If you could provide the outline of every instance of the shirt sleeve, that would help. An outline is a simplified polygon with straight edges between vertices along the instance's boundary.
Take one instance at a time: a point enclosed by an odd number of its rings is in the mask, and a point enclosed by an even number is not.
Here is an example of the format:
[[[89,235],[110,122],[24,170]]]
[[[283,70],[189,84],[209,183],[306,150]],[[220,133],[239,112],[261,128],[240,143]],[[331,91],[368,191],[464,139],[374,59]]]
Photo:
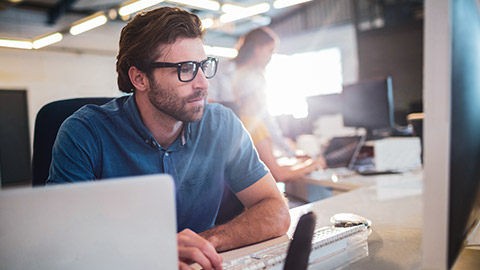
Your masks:
[[[52,159],[47,184],[52,184],[92,180],[97,178],[95,174],[96,169],[101,162],[98,153],[98,143],[92,127],[87,124],[86,120],[75,116],[71,116],[62,124],[58,132],[52,151]]]

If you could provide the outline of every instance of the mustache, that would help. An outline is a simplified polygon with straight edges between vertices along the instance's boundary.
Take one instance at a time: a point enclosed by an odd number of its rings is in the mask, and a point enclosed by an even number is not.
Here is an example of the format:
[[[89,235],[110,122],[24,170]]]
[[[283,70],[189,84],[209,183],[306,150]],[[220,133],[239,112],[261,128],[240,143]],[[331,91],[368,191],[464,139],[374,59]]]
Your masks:
[[[205,90],[202,90],[198,91],[187,97],[186,100],[191,101],[189,100],[194,100],[200,98],[205,98],[207,96],[207,92]]]

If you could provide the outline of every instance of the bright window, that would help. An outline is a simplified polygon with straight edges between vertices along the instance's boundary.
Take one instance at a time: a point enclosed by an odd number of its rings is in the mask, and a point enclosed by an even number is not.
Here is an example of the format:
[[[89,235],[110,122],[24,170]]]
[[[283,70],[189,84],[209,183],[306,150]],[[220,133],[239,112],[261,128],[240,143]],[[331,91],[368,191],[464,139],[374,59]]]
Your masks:
[[[307,117],[308,113],[308,107],[306,101],[306,97],[315,95],[339,93],[342,91],[342,77],[341,54],[339,48],[331,48],[318,51],[290,55],[283,55],[277,54],[273,55],[271,60],[266,69],[268,111],[273,115],[281,115],[283,114],[292,115],[297,118]]]

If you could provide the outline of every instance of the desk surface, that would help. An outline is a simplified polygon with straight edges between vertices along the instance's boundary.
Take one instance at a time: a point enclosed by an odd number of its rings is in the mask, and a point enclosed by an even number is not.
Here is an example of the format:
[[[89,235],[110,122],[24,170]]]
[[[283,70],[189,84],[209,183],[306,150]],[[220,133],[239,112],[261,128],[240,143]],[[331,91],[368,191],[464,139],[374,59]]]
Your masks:
[[[403,175],[385,175],[369,177],[363,177],[363,181],[368,182],[368,187],[359,188],[330,198],[291,209],[292,224],[287,234],[291,238],[300,215],[309,211],[314,211],[317,216],[317,225],[322,226],[330,226],[330,217],[336,213],[347,212],[354,213],[366,217],[372,221],[372,232],[369,236],[368,241],[369,256],[348,266],[347,269],[419,269],[421,265],[421,240],[422,218],[422,172],[416,172]],[[233,256],[247,254],[269,244],[273,241],[286,241],[284,236],[270,241],[224,253],[224,258],[227,259]]]
[[[422,172],[400,175],[382,175],[367,177],[362,176],[348,177],[343,180],[367,186],[320,201],[292,209],[292,217],[309,210],[313,210],[318,216],[317,222],[321,225],[329,225],[329,218],[336,213],[347,212],[354,213],[366,217],[372,221],[372,232],[369,236],[368,240],[369,256],[347,267],[347,269],[421,269],[421,245],[422,215]]]
[[[372,220],[372,232],[368,238],[369,256],[348,266],[347,269],[419,269],[421,265],[422,195],[422,172],[400,175],[384,175],[349,179],[356,181],[363,181],[362,185],[367,187],[360,188],[323,200],[300,206],[289,210],[292,218],[292,223],[288,232],[288,237],[292,237],[297,222],[301,215],[309,211],[314,211],[317,216],[317,225],[322,226],[331,226],[330,217],[335,214],[344,212],[357,214]],[[287,240],[287,235],[269,241],[223,253],[224,259],[245,255],[273,243]]]
[[[314,211],[317,216],[317,223],[320,227],[332,225],[329,221],[331,216],[338,213],[352,213],[360,215],[372,221],[372,231],[368,238],[368,256],[343,268],[346,269],[367,269],[371,270],[380,269],[388,269],[392,270],[401,269],[421,269],[423,214],[422,189],[422,171],[401,174],[368,176],[355,176],[344,178],[337,183],[355,184],[357,188],[326,199],[297,207],[290,210],[292,221],[290,228],[286,236],[221,254],[226,259],[248,254],[276,242],[287,241],[293,234],[297,222],[301,215],[309,211]],[[453,268],[454,270],[473,269],[480,269],[480,251],[473,251],[466,248],[460,255],[459,259]]]
[[[421,174],[421,170],[411,172],[407,172],[402,174],[384,174],[365,176],[352,172],[349,174],[341,175],[343,174],[332,174],[327,172],[330,170],[326,170],[327,173],[318,172],[314,172],[306,176],[302,177],[299,181],[303,183],[313,184],[322,186],[334,189],[340,191],[350,191],[358,188],[376,185],[378,183],[385,184],[392,181],[399,181],[396,179],[408,177],[412,175],[416,175]]]

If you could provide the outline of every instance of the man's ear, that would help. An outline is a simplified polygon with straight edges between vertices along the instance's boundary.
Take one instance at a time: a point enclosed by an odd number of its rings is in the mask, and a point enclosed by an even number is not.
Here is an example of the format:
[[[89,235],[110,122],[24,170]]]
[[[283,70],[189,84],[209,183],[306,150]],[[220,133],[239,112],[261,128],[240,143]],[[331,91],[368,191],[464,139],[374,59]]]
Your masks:
[[[142,71],[138,69],[134,66],[131,66],[129,69],[128,74],[131,82],[137,91],[145,91],[148,89],[149,85],[149,81],[146,74]]]

